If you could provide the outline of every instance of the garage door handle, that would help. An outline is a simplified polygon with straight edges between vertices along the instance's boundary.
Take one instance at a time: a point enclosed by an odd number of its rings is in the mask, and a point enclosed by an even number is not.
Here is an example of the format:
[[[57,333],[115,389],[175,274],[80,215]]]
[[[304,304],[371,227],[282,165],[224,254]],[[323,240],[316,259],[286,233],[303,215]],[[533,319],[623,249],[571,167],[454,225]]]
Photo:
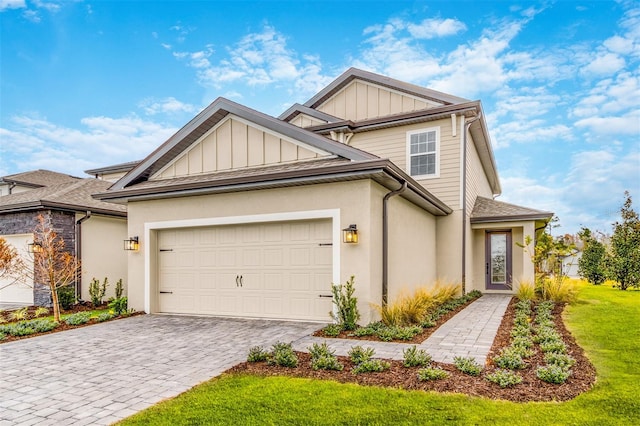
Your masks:
[[[174,250],[172,249],[161,249],[158,251],[163,252],[171,252]]]
[[[173,292],[171,291],[160,291],[160,294],[173,294]]]
[[[239,287],[239,277],[237,274],[235,279],[236,281],[236,286]]]
[[[240,287],[243,287],[243,277],[244,276],[240,275]]]
[[[330,295],[324,295],[320,294],[319,297],[322,298],[331,298],[334,296]]]

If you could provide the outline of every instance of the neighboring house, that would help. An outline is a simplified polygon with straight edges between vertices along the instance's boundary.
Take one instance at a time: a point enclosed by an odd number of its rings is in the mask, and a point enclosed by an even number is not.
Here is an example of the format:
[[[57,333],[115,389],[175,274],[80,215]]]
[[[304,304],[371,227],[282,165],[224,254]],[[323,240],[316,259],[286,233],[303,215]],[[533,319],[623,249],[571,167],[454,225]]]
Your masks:
[[[50,218],[55,231],[65,242],[65,249],[79,258],[82,265],[82,277],[76,284],[77,292],[81,299],[90,300],[88,289],[92,277],[102,279],[107,276],[114,285],[117,279],[122,278],[126,281],[127,275],[126,254],[122,246],[127,234],[126,207],[96,200],[90,194],[106,190],[110,186],[109,182],[93,179],[83,179],[71,177],[56,179],[63,175],[53,172],[38,170],[2,178],[3,182],[23,182],[28,180],[33,185],[31,189],[0,197],[0,236],[13,245],[28,265],[33,266],[33,254],[28,254],[27,245],[34,242],[34,230],[39,214]],[[51,305],[51,296],[48,287],[42,283],[24,282],[12,283],[6,279],[0,282],[0,302],[42,305]],[[113,295],[113,285],[108,295]]]
[[[42,169],[0,177],[0,196],[8,195],[28,191],[33,189],[66,182],[76,181],[80,178],[52,171]]]
[[[331,283],[342,283],[355,274],[359,308],[365,322],[374,317],[370,304],[393,300],[401,292],[441,280],[462,284],[464,291],[513,292],[519,280],[534,280],[534,270],[528,254],[516,245],[543,228],[553,214],[492,200],[502,192],[481,103],[467,100],[351,68],[303,105],[295,104],[277,119],[220,97],[106,191],[94,196],[98,199],[127,205],[129,237],[139,237],[140,250],[129,254],[128,294],[131,307],[148,312],[202,314],[328,321],[331,308]],[[343,243],[343,231],[354,225],[358,230],[358,244]]]
[[[86,170],[85,169],[85,173],[94,177],[94,178],[111,182],[115,182],[121,178],[127,173],[140,163],[140,161],[132,161],[128,162],[114,165],[110,166]]]

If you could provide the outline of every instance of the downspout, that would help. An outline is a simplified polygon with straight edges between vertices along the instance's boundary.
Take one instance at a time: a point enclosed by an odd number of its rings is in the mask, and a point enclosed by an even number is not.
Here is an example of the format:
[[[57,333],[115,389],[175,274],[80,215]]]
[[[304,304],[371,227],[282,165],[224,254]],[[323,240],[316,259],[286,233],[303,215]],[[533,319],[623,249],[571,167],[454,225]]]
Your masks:
[[[82,236],[81,227],[83,222],[87,220],[91,217],[91,211],[87,211],[85,215],[81,218],[76,221],[75,233],[76,241],[76,258],[81,265],[82,258]],[[81,272],[79,269],[76,273],[76,299],[81,302]]]
[[[387,204],[389,199],[404,192],[407,188],[407,182],[402,180],[402,186],[398,189],[390,192],[385,195],[383,199],[383,213],[382,218],[383,222],[382,227],[383,225],[382,260],[382,306],[386,306],[388,302],[388,208]]]
[[[467,188],[467,134],[470,128],[471,124],[478,120],[483,116],[481,111],[478,116],[469,121],[465,121],[463,136],[463,156],[462,193],[462,271],[461,283],[462,289],[462,295],[466,294],[466,244],[467,236],[466,238],[467,220],[467,200],[466,196]]]
[[[8,187],[8,194],[11,195],[12,193],[13,187],[14,189],[17,184],[15,182],[11,182]]]

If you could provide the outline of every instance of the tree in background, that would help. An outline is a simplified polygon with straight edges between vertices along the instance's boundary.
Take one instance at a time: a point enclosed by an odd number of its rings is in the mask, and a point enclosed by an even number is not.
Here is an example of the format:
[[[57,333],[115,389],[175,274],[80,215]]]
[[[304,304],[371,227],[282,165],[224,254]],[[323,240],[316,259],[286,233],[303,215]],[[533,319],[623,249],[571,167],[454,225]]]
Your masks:
[[[617,282],[620,289],[625,291],[629,286],[640,287],[640,219],[637,212],[632,209],[632,199],[629,192],[625,191],[626,200],[620,210],[622,221],[613,223],[613,234],[611,238],[610,246],[606,258],[606,268],[608,278]]]
[[[606,249],[604,245],[594,237],[590,229],[584,227],[578,234],[584,245],[581,257],[578,262],[578,272],[582,278],[593,284],[598,285],[603,284],[606,278],[605,271],[605,261]]]
[[[74,283],[81,270],[80,264],[77,258],[66,250],[63,238],[59,237],[53,229],[50,218],[39,215],[37,219],[37,223],[34,232],[34,241],[39,245],[39,249],[34,253],[34,282],[39,282],[45,284],[49,287],[52,298],[54,320],[60,322],[60,310],[58,294],[58,290]]]

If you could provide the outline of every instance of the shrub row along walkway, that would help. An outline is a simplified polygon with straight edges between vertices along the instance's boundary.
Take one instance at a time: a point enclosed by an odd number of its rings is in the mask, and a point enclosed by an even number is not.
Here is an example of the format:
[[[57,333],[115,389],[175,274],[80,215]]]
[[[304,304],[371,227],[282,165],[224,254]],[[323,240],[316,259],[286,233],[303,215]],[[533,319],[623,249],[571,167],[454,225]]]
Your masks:
[[[458,356],[475,358],[480,364],[484,365],[496,334],[511,298],[509,295],[486,294],[470,304],[440,327],[428,338],[422,343],[416,346],[427,351],[437,362],[453,363],[453,358]],[[358,345],[375,348],[375,357],[403,360],[403,349],[413,346],[413,344],[391,343],[374,341],[326,338],[307,336],[293,343],[294,350],[305,351],[314,343],[326,342],[339,355],[347,356],[349,350],[354,346]]]

